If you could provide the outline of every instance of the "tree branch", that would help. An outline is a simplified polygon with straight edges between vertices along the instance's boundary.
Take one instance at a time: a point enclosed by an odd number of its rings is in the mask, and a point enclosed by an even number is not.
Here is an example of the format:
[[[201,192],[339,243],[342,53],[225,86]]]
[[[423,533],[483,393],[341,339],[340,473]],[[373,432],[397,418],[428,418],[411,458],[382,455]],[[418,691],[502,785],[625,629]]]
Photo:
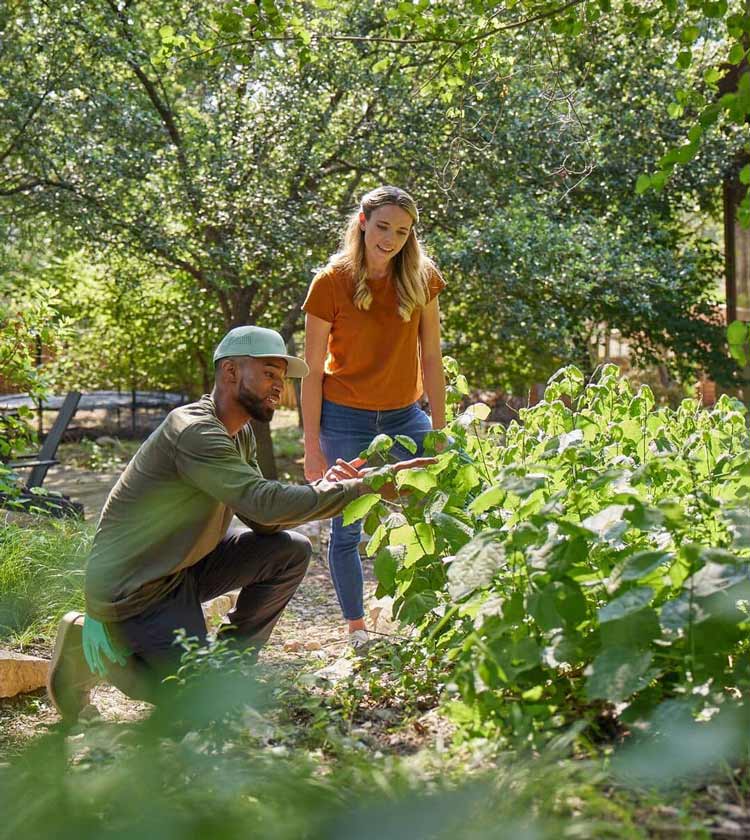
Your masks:
[[[163,99],[159,94],[157,86],[134,58],[127,57],[126,62],[131,68],[144,89],[158,115],[177,154],[178,162],[184,186],[193,210],[196,214],[200,213],[200,202],[190,175],[190,169],[186,154],[183,140],[172,108],[169,103],[161,81],[157,73],[157,80],[164,94]],[[107,0],[108,5],[119,22],[125,39],[130,45],[134,46],[131,32],[128,26],[128,20],[122,9],[118,8],[114,0]]]
[[[555,17],[571,8],[582,4],[587,0],[570,0],[559,7],[539,13],[515,22],[492,27],[471,37],[465,38],[432,37],[418,38],[400,38],[379,36],[329,35],[311,32],[312,42],[349,42],[371,44],[388,44],[396,46],[439,44],[451,45],[458,48],[485,40],[505,31],[522,28],[539,21]],[[219,44],[177,59],[176,63],[194,59],[221,49],[255,43],[282,43],[299,42],[299,35],[287,36],[263,36],[252,38],[244,38]],[[500,10],[489,19],[494,19]]]

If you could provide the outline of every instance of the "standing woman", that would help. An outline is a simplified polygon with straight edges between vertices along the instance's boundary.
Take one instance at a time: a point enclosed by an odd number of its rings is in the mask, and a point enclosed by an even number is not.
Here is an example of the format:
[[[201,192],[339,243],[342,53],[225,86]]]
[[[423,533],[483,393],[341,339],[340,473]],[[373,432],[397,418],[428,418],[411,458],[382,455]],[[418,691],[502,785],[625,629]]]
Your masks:
[[[407,435],[415,440],[421,452],[424,434],[445,425],[445,385],[440,346],[438,295],[446,284],[416,238],[415,226],[419,216],[414,200],[404,190],[391,186],[381,186],[366,194],[346,225],[341,250],[330,257],[328,264],[314,277],[303,307],[306,313],[305,357],[311,373],[302,382],[306,480],[317,481],[337,458],[354,459],[378,434]],[[364,616],[362,568],[358,548],[361,537],[361,523],[344,527],[341,515],[333,519],[328,555],[330,572],[348,629],[350,643],[356,648],[368,642]],[[424,390],[428,398],[432,417],[424,414],[417,402]],[[410,456],[397,444],[393,454]]]

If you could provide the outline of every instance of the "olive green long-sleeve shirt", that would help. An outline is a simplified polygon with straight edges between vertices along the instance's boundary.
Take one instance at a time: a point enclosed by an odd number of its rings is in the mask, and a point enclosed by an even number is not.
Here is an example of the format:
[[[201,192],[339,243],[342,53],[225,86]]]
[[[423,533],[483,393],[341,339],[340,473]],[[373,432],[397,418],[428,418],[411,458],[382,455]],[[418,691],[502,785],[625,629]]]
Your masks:
[[[101,621],[119,621],[137,615],[177,586],[185,570],[214,549],[226,532],[233,514],[254,529],[265,533],[336,515],[360,493],[361,481],[354,479],[331,483],[322,480],[312,485],[291,485],[265,479],[258,468],[254,435],[248,424],[233,438],[218,418],[213,400],[208,394],[196,402],[173,410],[139,449],[108,496],[98,524],[86,574],[85,588],[87,613]]]

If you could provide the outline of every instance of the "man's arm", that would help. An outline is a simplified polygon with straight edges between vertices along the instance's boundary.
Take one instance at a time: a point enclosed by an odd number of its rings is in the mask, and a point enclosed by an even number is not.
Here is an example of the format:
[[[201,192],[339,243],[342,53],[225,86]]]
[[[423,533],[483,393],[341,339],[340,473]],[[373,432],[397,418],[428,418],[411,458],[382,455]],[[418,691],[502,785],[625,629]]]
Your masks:
[[[246,462],[238,451],[234,441],[218,426],[208,423],[193,423],[183,431],[176,444],[176,466],[183,480],[231,508],[244,521],[253,523],[261,531],[271,532],[318,519],[330,518],[341,512],[346,505],[361,493],[362,481],[358,478],[330,481],[322,480],[312,485],[292,485],[264,478],[255,462]]]

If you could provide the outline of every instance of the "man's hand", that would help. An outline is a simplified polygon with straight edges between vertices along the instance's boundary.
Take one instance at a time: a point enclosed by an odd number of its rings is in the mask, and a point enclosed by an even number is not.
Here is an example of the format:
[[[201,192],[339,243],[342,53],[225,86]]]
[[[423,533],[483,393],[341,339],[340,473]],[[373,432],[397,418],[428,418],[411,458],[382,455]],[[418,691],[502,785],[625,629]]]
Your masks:
[[[333,482],[354,478],[363,479],[376,468],[362,468],[365,461],[359,457],[348,462],[340,458],[326,473],[324,479]],[[422,457],[399,462],[392,465],[388,468],[392,476],[403,470],[421,468],[436,463],[437,459],[433,457]],[[393,501],[399,496],[393,480],[389,480],[376,491],[366,486],[363,487],[363,492],[377,492],[386,500]]]

